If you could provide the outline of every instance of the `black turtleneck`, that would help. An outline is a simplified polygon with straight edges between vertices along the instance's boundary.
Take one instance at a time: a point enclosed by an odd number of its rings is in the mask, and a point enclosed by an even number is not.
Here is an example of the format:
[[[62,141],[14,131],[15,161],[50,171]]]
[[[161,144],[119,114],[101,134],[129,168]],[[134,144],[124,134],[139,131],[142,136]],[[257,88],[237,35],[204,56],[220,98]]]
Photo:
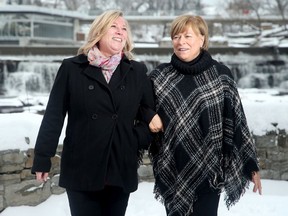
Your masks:
[[[174,54],[172,55],[171,59],[171,63],[176,70],[180,73],[185,74],[195,75],[200,73],[208,69],[212,64],[212,59],[211,55],[207,52],[208,51],[202,50],[198,56],[196,58],[189,62],[185,62],[181,60]]]

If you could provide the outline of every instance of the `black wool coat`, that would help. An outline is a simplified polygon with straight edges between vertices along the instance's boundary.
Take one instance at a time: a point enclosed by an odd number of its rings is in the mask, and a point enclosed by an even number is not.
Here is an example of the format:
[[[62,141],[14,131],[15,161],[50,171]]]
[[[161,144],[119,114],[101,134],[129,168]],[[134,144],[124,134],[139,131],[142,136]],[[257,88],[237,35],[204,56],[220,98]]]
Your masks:
[[[68,119],[61,158],[60,186],[74,190],[89,191],[100,190],[106,185],[120,186],[127,192],[132,192],[137,189],[138,181],[137,171],[138,165],[137,151],[142,148],[147,148],[150,141],[150,134],[148,124],[138,119],[139,106],[154,108],[152,85],[146,75],[147,69],[145,65],[136,61],[129,60],[124,56],[108,84],[103,75],[100,68],[90,65],[85,55],[80,55],[68,59],[64,59],[60,67],[50,94],[47,106],[39,131],[35,147],[35,155],[32,169],[32,173],[38,172],[49,172],[51,167],[51,159],[55,154],[66,114]]]

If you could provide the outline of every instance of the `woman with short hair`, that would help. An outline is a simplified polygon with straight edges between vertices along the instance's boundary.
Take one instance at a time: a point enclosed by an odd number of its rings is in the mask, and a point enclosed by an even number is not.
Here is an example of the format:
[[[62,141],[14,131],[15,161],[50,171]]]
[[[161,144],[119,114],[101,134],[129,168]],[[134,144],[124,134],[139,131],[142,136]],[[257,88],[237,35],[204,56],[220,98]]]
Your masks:
[[[222,191],[226,192],[225,202],[229,208],[238,201],[251,181],[255,183],[253,191],[261,193],[261,184],[255,146],[249,130],[235,82],[229,68],[213,59],[208,51],[208,26],[202,17],[190,15],[180,15],[171,24],[171,36],[174,52],[170,62],[161,64],[149,74],[154,87],[157,114],[152,120],[150,127],[151,131],[155,133],[155,138],[150,150],[155,178],[155,196],[164,202],[168,216],[217,216],[219,198]]]

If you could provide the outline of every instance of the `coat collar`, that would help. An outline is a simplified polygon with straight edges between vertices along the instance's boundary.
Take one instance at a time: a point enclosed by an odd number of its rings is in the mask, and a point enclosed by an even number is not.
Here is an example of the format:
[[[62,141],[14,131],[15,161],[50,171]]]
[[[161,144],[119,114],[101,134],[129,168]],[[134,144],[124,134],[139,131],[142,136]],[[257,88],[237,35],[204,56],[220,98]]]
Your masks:
[[[78,64],[87,64],[87,67],[84,68],[83,73],[87,76],[101,83],[102,85],[107,86],[109,86],[108,85],[103,75],[102,76],[101,68],[90,65],[86,55],[82,54],[79,55],[72,58],[72,61]],[[112,89],[113,88],[117,87],[126,75],[127,74],[129,70],[133,69],[131,63],[128,58],[124,55],[123,56],[123,57],[120,62],[120,63],[115,72],[119,73],[115,78],[117,79],[113,79],[114,75],[113,75],[111,81],[110,79],[111,85]],[[119,70],[120,68],[120,72]]]
[[[74,63],[81,64],[85,64],[89,63],[89,62],[86,55],[82,54],[81,54],[79,55],[78,55],[72,58],[72,60]]]

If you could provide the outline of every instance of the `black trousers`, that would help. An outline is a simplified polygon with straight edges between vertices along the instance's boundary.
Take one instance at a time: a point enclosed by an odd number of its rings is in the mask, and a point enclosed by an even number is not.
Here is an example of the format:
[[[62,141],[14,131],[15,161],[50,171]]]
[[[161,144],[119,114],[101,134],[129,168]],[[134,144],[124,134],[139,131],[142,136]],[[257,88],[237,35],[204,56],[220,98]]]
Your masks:
[[[202,183],[196,191],[197,196],[197,200],[193,203],[193,213],[189,214],[189,216],[217,216],[219,202],[220,196],[220,190],[216,190],[209,187],[209,183],[206,181]],[[173,214],[169,214],[169,209],[168,211],[166,207],[166,211],[167,215],[174,216],[181,216],[179,215]]]
[[[204,193],[200,193],[198,194],[198,198],[194,204],[193,207],[193,212],[191,216],[217,216],[218,208],[219,203],[220,195],[219,191],[211,191]]]
[[[127,206],[130,193],[124,193],[122,189],[118,187],[106,186],[103,190],[99,191],[85,192],[87,191],[75,191],[67,189],[67,193],[70,207],[71,215],[74,216],[124,216],[126,211]]]

